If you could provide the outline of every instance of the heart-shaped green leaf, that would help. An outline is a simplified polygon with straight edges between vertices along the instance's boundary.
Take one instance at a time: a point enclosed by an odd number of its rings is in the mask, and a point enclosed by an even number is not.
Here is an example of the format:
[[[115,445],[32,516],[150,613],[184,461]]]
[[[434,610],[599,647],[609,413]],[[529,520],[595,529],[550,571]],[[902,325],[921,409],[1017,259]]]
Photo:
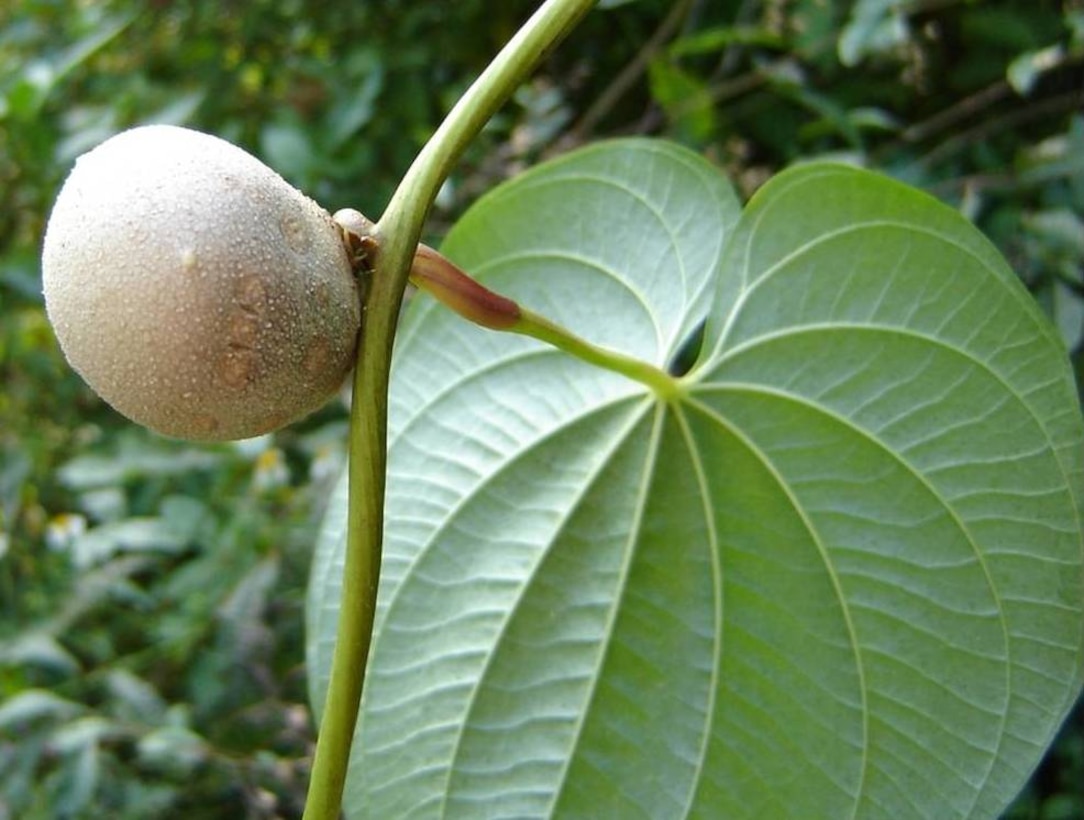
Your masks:
[[[353,817],[995,817],[1023,784],[1081,687],[1084,579],[1080,517],[1084,437],[1073,382],[1057,335],[990,245],[958,214],[897,182],[843,166],[810,164],[781,174],[756,195],[737,224],[735,198],[715,169],[684,149],[644,140],[596,146],[528,172],[480,201],[449,236],[444,250],[483,282],[597,343],[672,369],[706,321],[700,358],[670,399],[526,339],[478,330],[423,298],[413,305],[399,336],[393,383],[385,561],[374,644],[345,803]],[[308,613],[314,702],[323,702],[341,580],[345,486],[329,508],[314,570]]]

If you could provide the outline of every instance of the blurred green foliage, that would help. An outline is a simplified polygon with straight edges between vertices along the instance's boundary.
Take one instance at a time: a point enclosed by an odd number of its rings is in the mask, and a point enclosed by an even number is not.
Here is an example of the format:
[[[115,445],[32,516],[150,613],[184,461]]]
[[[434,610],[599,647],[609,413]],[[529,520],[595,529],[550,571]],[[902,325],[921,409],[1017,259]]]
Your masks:
[[[146,121],[186,124],[224,136],[256,153],[331,210],[350,205],[376,217],[414,155],[469,82],[536,5],[528,0],[461,0],[455,4],[390,0],[334,5],[298,0],[222,4],[208,0],[26,0],[0,9],[0,817],[287,817],[299,814],[313,737],[303,684],[301,604],[315,520],[343,456],[345,412],[337,405],[278,435],[240,444],[199,447],[160,439],[119,418],[72,375],[56,347],[41,306],[38,251],[51,200],[77,155],[120,129]],[[996,242],[1059,326],[1080,371],[1084,310],[1084,9],[1081,0],[944,0],[940,2],[788,0],[621,0],[602,3],[471,148],[436,204],[429,228],[438,235],[477,194],[543,156],[610,134],[653,133],[683,141],[725,167],[746,194],[787,163],[827,154],[881,169],[956,204]],[[1084,715],[1079,707],[1011,817],[1084,817]]]

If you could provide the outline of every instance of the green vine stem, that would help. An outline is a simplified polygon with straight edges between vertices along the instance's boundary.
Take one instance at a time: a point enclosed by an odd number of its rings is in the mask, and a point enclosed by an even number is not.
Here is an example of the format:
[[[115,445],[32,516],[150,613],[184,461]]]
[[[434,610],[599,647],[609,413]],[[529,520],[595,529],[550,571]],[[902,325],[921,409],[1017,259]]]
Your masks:
[[[375,273],[366,299],[358,360],[354,378],[349,449],[349,488],[346,557],[336,641],[303,820],[338,820],[372,634],[382,546],[386,462],[388,390],[394,333],[402,298],[424,220],[439,189],[465,148],[544,56],[575,26],[594,4],[594,0],[547,0],[518,32],[459,101],[410,167],[375,229],[380,249],[368,261]]]

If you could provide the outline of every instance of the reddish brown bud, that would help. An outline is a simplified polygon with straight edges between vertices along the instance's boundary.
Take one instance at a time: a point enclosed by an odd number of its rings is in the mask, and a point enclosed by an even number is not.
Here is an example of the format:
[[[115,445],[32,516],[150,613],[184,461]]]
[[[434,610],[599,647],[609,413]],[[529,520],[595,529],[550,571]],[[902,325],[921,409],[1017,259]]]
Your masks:
[[[519,322],[521,315],[520,308],[514,301],[488,290],[435,250],[421,243],[416,252],[409,277],[416,286],[432,295],[442,303],[473,323],[494,330],[510,330]]]

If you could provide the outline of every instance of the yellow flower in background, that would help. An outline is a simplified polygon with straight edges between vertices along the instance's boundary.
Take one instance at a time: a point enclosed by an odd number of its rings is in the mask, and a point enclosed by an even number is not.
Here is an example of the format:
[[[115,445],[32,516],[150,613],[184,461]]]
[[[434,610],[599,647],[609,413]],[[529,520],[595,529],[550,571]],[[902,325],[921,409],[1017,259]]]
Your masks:
[[[266,491],[288,485],[290,476],[283,452],[280,448],[271,447],[261,452],[256,459],[253,476],[253,487],[259,491]]]
[[[56,551],[67,550],[75,540],[87,531],[87,520],[83,515],[76,513],[60,513],[52,518],[47,525],[45,535],[45,542],[49,549]]]

